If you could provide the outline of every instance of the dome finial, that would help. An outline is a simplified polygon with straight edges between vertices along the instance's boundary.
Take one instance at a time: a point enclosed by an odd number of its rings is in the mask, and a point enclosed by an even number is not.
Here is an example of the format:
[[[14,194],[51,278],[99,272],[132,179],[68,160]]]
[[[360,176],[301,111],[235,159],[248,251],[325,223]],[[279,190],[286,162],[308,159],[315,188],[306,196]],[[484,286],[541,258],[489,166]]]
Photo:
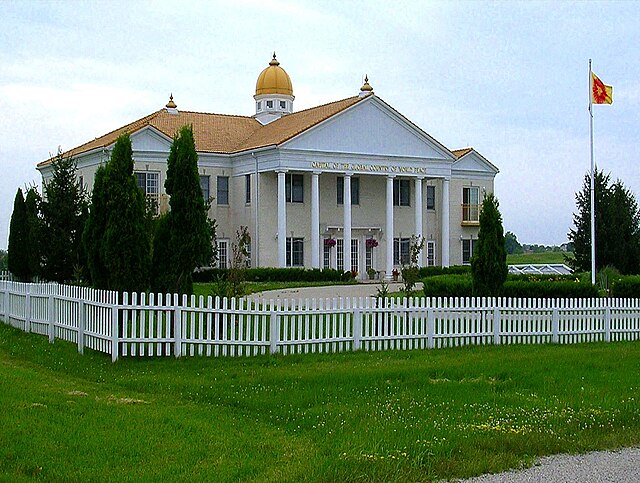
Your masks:
[[[269,65],[274,66],[278,66],[279,64],[278,60],[276,59],[276,55],[275,51],[274,51],[272,60],[269,63]]]
[[[368,81],[368,77],[365,73],[364,83],[361,88],[360,91],[360,95],[361,97],[373,92],[373,88],[369,85]]]
[[[173,96],[171,92],[170,96],[169,101],[166,105],[166,108],[174,109],[178,107],[177,106],[173,99]]]

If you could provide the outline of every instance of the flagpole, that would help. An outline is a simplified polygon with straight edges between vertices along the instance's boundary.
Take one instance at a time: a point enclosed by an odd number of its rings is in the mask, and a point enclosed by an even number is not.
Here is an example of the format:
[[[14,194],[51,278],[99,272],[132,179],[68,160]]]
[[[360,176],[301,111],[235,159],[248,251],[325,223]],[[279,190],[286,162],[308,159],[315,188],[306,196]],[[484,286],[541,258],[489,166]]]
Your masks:
[[[594,158],[593,135],[593,113],[592,109],[593,89],[593,80],[591,64],[591,59],[589,59],[589,105],[590,127],[590,208],[591,242],[591,281],[594,286],[596,282],[596,275],[595,226],[595,196],[594,173]]]

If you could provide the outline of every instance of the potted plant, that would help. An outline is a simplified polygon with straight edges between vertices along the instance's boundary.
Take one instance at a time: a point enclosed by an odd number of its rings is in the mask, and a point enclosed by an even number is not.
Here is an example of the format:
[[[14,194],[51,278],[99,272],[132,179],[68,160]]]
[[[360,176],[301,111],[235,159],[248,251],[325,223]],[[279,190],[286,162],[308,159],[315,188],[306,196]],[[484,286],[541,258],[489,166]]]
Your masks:
[[[394,281],[398,281],[399,273],[398,269],[396,268],[394,268],[392,272],[392,276]]]
[[[366,239],[366,247],[371,249],[377,247],[378,245],[378,241],[374,238],[370,238]]]
[[[336,239],[329,237],[331,238],[325,238],[324,243],[324,245],[330,248],[335,246],[337,242],[336,243]]]
[[[367,273],[370,280],[372,280],[375,278],[376,272],[373,268],[374,267],[371,267],[367,269]]]

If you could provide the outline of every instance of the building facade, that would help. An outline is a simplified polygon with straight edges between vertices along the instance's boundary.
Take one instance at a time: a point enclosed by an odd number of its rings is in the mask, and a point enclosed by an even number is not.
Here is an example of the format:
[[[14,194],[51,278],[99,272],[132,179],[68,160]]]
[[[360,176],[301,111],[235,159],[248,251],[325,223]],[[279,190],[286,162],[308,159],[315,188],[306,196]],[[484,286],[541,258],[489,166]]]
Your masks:
[[[136,177],[143,192],[157,202],[159,212],[168,209],[168,199],[164,189],[168,154],[173,137],[179,128],[190,123],[194,130],[201,185],[205,197],[211,200],[209,216],[217,221],[220,266],[228,266],[236,232],[241,225],[247,226],[251,237],[251,266],[335,268],[355,272],[364,279],[370,269],[390,279],[393,269],[407,263],[412,235],[426,240],[419,258],[420,266],[469,264],[479,229],[479,208],[486,193],[493,192],[496,167],[472,148],[449,150],[377,96],[366,79],[358,95],[295,113],[292,82],[274,57],[257,79],[255,96],[256,112],[254,116],[237,116],[180,111],[172,98],[163,109],[64,153],[76,159],[79,179],[90,189],[98,166],[106,162],[117,137],[126,131],[131,135]],[[45,182],[51,175],[51,159],[37,165]]]

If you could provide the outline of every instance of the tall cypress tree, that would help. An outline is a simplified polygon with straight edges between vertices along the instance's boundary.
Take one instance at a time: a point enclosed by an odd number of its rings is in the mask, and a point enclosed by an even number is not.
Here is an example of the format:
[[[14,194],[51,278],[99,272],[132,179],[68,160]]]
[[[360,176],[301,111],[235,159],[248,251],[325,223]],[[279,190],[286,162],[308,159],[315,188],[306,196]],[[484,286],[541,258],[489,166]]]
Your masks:
[[[211,226],[208,221],[205,201],[203,197],[200,185],[197,164],[198,158],[191,126],[184,126],[178,132],[173,141],[169,155],[165,185],[166,192],[170,195],[169,250],[171,259],[170,268],[170,284],[167,288],[170,292],[192,294],[192,273],[196,267],[209,264],[213,255]]]
[[[100,166],[97,170],[95,176],[88,217],[84,229],[82,241],[84,251],[86,255],[89,280],[92,286],[96,288],[104,289],[108,289],[108,277],[103,256],[103,237],[107,227],[107,182],[106,180],[107,174],[105,166]]]
[[[100,245],[101,260],[95,258],[96,254],[92,254],[92,263],[104,264],[108,289],[131,292],[143,291],[148,289],[151,257],[150,238],[145,217],[145,202],[143,193],[139,188],[133,172],[134,167],[131,141],[128,134],[123,134],[117,140],[105,169],[104,180],[106,187],[103,193],[98,192],[95,218],[96,224],[94,235],[99,236],[102,221],[106,220],[103,237],[95,244]],[[100,212],[104,204],[106,200],[106,215]]]
[[[32,276],[29,265],[27,213],[22,190],[18,188],[14,201],[14,205],[10,223],[10,229],[8,247],[8,269],[19,281],[30,281]]]
[[[41,212],[41,198],[35,187],[31,187],[27,192],[25,200],[27,235],[28,265],[32,278],[41,274],[42,243],[41,230],[42,222],[40,214]]]
[[[43,261],[42,274],[46,279],[63,283],[73,281],[82,261],[80,246],[82,234],[87,214],[86,193],[76,177],[76,163],[71,157],[64,157],[60,151],[52,164],[53,170],[53,175],[50,181],[44,184],[44,200],[42,204],[43,224],[42,228],[43,246]]]
[[[508,272],[503,225],[498,201],[494,194],[490,193],[485,198],[482,204],[480,216],[480,229],[473,257],[471,261],[474,296],[495,296],[499,295],[501,288],[507,277]]]

